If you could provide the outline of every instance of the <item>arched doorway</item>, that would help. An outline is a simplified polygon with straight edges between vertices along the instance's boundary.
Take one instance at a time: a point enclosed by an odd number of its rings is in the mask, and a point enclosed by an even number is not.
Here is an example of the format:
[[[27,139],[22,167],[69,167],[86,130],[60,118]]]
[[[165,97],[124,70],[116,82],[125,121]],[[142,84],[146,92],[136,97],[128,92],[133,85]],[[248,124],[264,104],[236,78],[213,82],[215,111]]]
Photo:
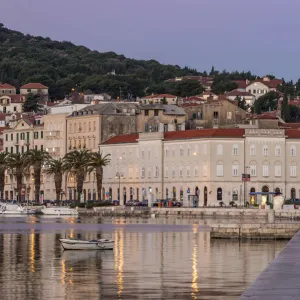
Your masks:
[[[222,201],[222,188],[219,187],[217,190],[217,199],[218,201]]]
[[[166,188],[166,198],[167,200],[169,195],[168,194],[168,188]]]
[[[109,191],[109,200],[112,200],[112,188],[110,186]]]
[[[96,193],[96,189],[93,189],[93,200],[96,201],[97,197]]]
[[[207,192],[207,188],[205,185],[204,190],[204,206],[207,206],[207,196],[208,198]]]
[[[263,186],[262,189],[262,193],[267,193],[265,194],[262,194],[262,200],[261,205],[266,205],[269,201],[269,194],[266,194],[270,192],[269,191],[269,187],[267,186]]]
[[[291,199],[296,199],[296,192],[295,188],[291,188]]]
[[[83,193],[84,202],[86,202],[86,188],[85,190],[84,188]]]
[[[130,189],[130,200],[133,200],[134,190],[131,186]]]
[[[69,201],[70,201],[74,200],[72,198],[72,190],[73,189],[69,188]]]
[[[126,204],[126,195],[127,197],[126,192],[126,187],[124,187],[123,190],[123,202],[125,206]]]
[[[136,189],[136,195],[138,201],[139,199],[139,188]]]
[[[256,191],[254,187],[253,186],[250,190],[250,201],[251,205],[257,204],[257,197],[255,194],[251,194],[256,192]]]
[[[276,187],[278,188],[275,188],[274,192],[276,193],[274,194],[280,194],[281,193],[280,188]]]
[[[238,189],[237,188],[233,188],[232,193],[232,201],[238,201]]]
[[[91,198],[92,194],[91,196],[91,191],[92,190],[88,189],[88,201],[92,200],[92,196]]]
[[[199,199],[200,191],[197,185],[195,189],[195,195],[198,197],[198,201]]]
[[[180,202],[183,202],[183,189],[181,186],[180,191]]]
[[[176,200],[176,187],[173,187],[173,200]]]
[[[77,199],[77,191],[78,190],[74,189],[74,200],[77,201],[80,199]]]

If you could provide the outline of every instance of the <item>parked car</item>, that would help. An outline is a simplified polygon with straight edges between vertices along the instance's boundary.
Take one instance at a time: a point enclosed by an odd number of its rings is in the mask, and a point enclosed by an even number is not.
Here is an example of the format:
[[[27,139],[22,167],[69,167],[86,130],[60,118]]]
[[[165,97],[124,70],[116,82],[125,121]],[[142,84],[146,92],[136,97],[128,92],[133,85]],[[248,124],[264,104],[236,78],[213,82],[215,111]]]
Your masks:
[[[112,201],[113,205],[119,205],[120,203],[120,201],[118,200],[114,200]]]
[[[285,200],[283,205],[283,209],[299,209],[300,207],[300,199],[288,199],[286,200]]]
[[[144,200],[140,202],[139,201],[139,206],[146,207],[148,206],[148,200]]]
[[[173,208],[174,207],[181,207],[182,205],[182,203],[178,201],[172,201]]]
[[[135,204],[134,200],[130,200],[126,201],[126,204],[124,205],[129,206],[134,206]]]

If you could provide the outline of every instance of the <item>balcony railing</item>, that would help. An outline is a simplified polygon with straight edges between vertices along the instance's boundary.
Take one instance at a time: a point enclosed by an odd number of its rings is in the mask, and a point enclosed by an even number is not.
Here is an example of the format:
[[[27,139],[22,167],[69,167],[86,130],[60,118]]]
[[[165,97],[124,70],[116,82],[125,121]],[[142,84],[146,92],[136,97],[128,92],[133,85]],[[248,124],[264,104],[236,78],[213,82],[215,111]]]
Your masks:
[[[48,139],[56,139],[60,137],[60,131],[48,131],[45,133],[45,137]]]

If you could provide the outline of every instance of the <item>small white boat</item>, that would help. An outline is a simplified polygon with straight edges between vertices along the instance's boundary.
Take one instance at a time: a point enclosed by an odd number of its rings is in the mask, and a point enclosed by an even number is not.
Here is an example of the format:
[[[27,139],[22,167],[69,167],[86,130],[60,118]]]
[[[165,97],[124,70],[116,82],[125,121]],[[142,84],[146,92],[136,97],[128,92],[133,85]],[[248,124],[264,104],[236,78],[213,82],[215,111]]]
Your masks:
[[[114,246],[114,242],[115,241],[106,239],[92,240],[88,241],[70,238],[66,239],[61,239],[59,240],[64,250],[113,250]]]
[[[0,203],[0,214],[5,215],[23,215],[27,213],[24,209],[25,208],[21,206],[16,203]]]
[[[49,207],[41,209],[41,212],[46,215],[64,216],[66,215],[73,216],[78,216],[78,211],[75,209],[73,209],[68,207],[64,207],[56,206],[58,207],[52,206],[54,207]]]

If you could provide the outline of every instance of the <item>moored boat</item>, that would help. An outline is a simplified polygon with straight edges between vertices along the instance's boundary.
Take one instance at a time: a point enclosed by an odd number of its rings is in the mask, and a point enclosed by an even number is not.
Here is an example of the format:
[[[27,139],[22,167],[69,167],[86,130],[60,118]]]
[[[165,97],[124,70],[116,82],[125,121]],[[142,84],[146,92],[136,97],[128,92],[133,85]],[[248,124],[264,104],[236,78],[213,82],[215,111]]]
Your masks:
[[[64,250],[113,250],[114,246],[114,241],[112,240],[104,239],[92,240],[88,241],[70,238],[66,238],[68,239],[61,239],[59,240]]]
[[[9,203],[0,203],[0,214],[7,215],[21,215],[26,214],[26,212],[23,207],[19,205],[15,202],[10,202],[12,203],[7,202]]]
[[[59,206],[55,206],[53,207],[49,207],[41,209],[41,212],[46,215],[63,216],[67,215],[72,216],[78,216],[78,211],[75,209],[74,209],[67,207]]]

